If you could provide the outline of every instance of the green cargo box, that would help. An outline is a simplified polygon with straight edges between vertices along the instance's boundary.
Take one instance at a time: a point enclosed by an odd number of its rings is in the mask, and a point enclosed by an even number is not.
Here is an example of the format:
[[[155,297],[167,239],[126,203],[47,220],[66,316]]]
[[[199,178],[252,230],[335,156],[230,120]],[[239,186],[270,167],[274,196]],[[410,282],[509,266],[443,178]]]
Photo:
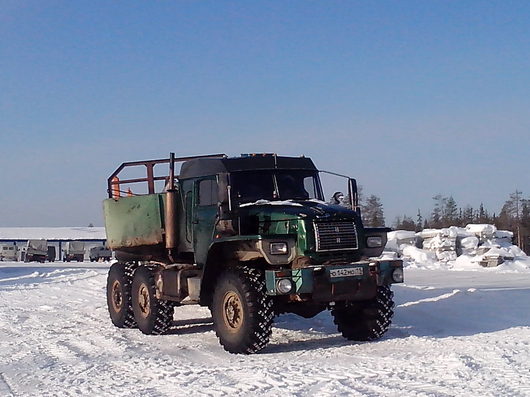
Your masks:
[[[113,250],[128,247],[136,247],[150,245],[156,245],[164,242],[164,208],[165,194],[151,194],[142,196],[122,197],[118,199],[106,199],[103,203],[104,208],[105,224],[108,246]]]

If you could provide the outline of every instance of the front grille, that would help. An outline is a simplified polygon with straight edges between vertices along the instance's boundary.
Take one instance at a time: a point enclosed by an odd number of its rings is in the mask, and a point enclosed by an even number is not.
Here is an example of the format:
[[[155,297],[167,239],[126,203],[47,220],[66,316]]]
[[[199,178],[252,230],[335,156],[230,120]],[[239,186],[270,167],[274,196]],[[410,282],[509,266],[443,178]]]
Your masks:
[[[357,249],[358,245],[356,229],[354,222],[350,221],[342,221],[338,222],[318,222],[314,223],[315,237],[316,239],[317,251],[351,250]]]

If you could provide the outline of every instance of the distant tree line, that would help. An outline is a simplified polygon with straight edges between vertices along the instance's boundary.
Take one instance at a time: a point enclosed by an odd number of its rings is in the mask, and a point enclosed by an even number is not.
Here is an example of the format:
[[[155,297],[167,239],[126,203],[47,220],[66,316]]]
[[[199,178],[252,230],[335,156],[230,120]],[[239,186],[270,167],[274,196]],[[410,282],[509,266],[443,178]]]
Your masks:
[[[445,196],[438,194],[433,197],[434,202],[432,211],[429,216],[424,218],[419,208],[415,218],[405,215],[396,218],[392,225],[394,229],[414,231],[418,232],[424,229],[431,228],[438,229],[453,226],[464,227],[468,224],[492,224],[501,230],[507,230],[514,233],[514,243],[530,254],[530,198],[524,198],[521,191],[517,190],[511,193],[498,213],[492,212],[484,208],[483,202],[477,208],[467,205],[461,208],[452,196]],[[374,194],[364,197],[362,186],[359,186],[359,197],[362,219],[365,226],[372,227],[380,227],[385,226],[384,208],[380,198]]]
[[[530,198],[524,199],[521,191],[516,190],[515,192],[511,193],[498,214],[487,210],[482,203],[477,209],[469,205],[460,208],[452,196],[447,197],[440,194],[433,197],[434,203],[432,211],[428,218],[423,218],[419,209],[415,219],[409,216],[405,215],[401,217],[397,217],[393,224],[394,229],[418,231],[428,228],[442,228],[452,226],[456,226],[465,227],[469,223],[492,224],[502,230],[508,230],[514,233],[514,243],[527,252],[530,250]]]

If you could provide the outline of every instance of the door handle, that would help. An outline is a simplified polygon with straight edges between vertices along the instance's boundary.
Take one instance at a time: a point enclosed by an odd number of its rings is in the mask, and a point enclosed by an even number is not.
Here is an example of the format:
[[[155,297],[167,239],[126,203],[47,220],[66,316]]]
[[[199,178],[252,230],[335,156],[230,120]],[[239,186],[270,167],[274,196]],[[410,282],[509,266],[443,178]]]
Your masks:
[[[200,222],[198,220],[194,220],[193,219],[192,224],[197,224]]]

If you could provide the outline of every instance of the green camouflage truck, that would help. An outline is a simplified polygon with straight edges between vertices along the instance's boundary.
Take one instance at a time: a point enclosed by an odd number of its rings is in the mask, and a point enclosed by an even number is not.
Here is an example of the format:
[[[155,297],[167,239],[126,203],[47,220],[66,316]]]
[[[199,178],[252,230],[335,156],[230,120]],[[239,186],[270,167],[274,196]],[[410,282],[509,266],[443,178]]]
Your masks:
[[[378,259],[386,243],[387,228],[366,228],[361,221],[355,180],[347,177],[349,206],[332,205],[325,202],[318,171],[310,158],[277,156],[273,154],[245,155],[234,157],[216,155],[176,158],[172,153],[169,158],[123,163],[108,179],[109,198],[103,202],[108,246],[115,251],[117,262],[110,267],[107,282],[107,299],[110,316],[114,325],[123,328],[137,327],[145,334],[163,334],[171,327],[175,307],[196,303],[211,310],[214,328],[221,344],[227,352],[248,354],[258,352],[268,344],[275,316],[291,312],[309,319],[325,310],[330,310],[339,331],[348,340],[369,341],[381,337],[390,327],[394,304],[390,284],[403,282],[403,261]],[[140,170],[141,176],[125,172],[131,169]],[[174,173],[176,163],[181,164],[179,176]],[[161,163],[165,169],[162,175],[156,175]]]

